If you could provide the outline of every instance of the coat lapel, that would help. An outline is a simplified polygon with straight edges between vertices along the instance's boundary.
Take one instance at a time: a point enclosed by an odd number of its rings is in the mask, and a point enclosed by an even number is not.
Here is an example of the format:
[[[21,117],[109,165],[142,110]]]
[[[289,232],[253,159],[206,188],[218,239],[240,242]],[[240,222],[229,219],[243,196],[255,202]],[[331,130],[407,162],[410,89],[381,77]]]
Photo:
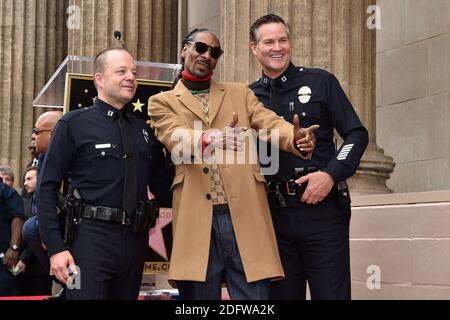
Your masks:
[[[211,80],[210,94],[209,109],[209,113],[210,123],[212,124],[219,111],[221,105],[225,94],[225,90],[223,86],[213,80]],[[231,122],[231,117],[230,120]]]
[[[201,120],[206,124],[206,119],[204,114],[202,110],[201,109],[199,102],[184,85],[181,81],[179,81],[174,89],[174,93],[182,104],[193,113]]]

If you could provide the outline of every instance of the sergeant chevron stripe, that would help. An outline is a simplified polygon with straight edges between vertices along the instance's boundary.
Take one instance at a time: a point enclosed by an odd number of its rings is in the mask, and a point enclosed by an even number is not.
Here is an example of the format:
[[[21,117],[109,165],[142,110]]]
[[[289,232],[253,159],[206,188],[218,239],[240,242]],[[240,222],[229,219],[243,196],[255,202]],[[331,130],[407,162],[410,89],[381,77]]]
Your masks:
[[[352,149],[354,145],[355,144],[348,144],[350,145],[345,145],[342,149],[338,156],[337,155],[337,160],[346,160],[348,155]]]

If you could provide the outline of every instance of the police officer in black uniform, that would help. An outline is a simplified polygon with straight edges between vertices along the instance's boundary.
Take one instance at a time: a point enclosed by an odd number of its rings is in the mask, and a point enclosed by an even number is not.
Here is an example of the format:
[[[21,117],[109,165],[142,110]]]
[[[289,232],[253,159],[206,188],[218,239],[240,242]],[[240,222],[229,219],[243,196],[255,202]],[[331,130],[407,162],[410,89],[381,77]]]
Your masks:
[[[349,246],[350,200],[345,180],[353,175],[360,164],[360,160],[368,143],[368,134],[336,78],[325,70],[296,67],[290,62],[291,52],[288,26],[282,18],[271,13],[256,20],[250,30],[252,52],[263,66],[263,77],[252,84],[251,88],[261,102],[288,121],[297,113],[300,117],[300,122],[303,128],[317,123],[321,127],[315,131],[317,144],[311,160],[301,159],[280,150],[279,172],[272,176],[266,176],[268,196],[283,265],[286,276],[285,280],[272,283],[271,297],[275,299],[306,299],[306,281],[309,285],[312,299],[351,299]],[[334,129],[345,140],[337,152],[334,140]],[[301,185],[296,187],[294,181]]]
[[[97,55],[94,64],[95,73],[94,79],[99,96],[92,107],[73,111],[63,116],[56,126],[40,175],[40,185],[37,197],[40,231],[50,257],[51,271],[62,283],[67,283],[69,276],[73,281],[67,291],[67,299],[137,299],[140,287],[148,241],[148,229],[134,230],[138,212],[148,204],[148,189],[153,193],[161,205],[170,205],[170,191],[171,177],[165,167],[161,145],[143,121],[124,112],[123,108],[134,97],[137,85],[135,60],[125,48],[105,50]],[[74,219],[78,221],[70,248],[63,242],[57,215],[57,192],[61,182],[69,178],[71,193],[78,204]]]
[[[22,241],[21,232],[22,226],[25,218],[22,198],[14,188],[3,182],[3,178],[0,176],[0,296],[12,296],[20,294],[19,281],[11,272],[15,268],[19,258],[21,241]]]

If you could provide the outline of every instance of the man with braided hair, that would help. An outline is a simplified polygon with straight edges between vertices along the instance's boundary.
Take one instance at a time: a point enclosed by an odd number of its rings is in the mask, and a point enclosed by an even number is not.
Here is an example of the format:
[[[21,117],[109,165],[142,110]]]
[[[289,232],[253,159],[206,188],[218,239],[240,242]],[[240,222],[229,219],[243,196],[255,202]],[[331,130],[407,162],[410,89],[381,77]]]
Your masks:
[[[168,279],[176,282],[182,299],[221,299],[221,282],[226,282],[230,298],[235,299],[267,299],[269,280],[282,278],[284,274],[281,265],[266,197],[264,180],[258,162],[238,164],[218,161],[219,155],[225,153],[232,156],[238,155],[245,145],[242,138],[248,128],[278,130],[279,142],[280,148],[301,157],[309,157],[313,149],[310,143],[314,138],[312,133],[318,126],[300,130],[298,116],[294,120],[294,125],[282,120],[273,112],[265,109],[246,85],[235,83],[218,83],[211,79],[216,64],[223,52],[217,37],[212,31],[205,29],[195,29],[185,37],[181,53],[183,68],[174,89],[151,97],[149,101],[149,113],[159,134],[158,138],[172,154],[176,171],[173,186],[173,245]]]

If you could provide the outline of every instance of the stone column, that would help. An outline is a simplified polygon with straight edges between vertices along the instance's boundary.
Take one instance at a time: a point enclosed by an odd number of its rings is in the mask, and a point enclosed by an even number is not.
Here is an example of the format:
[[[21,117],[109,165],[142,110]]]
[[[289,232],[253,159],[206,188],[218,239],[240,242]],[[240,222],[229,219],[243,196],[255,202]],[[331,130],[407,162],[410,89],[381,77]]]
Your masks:
[[[0,125],[1,129],[0,142],[0,163],[13,165],[16,176],[15,187],[21,187],[23,183],[21,175],[25,166],[30,160],[29,153],[27,149],[35,119],[44,111],[33,109],[32,104],[34,97],[42,88],[64,58],[67,44],[62,26],[65,18],[65,1],[57,0],[0,0]]]
[[[177,57],[177,11],[178,7],[177,0],[70,0],[70,5],[80,12],[80,24],[69,30],[69,45],[68,52],[72,55],[93,56],[101,50],[119,45],[113,35],[115,31],[120,31],[129,51],[139,60],[169,63],[176,63]]]
[[[376,146],[375,65],[375,30],[369,30],[366,23],[369,16],[367,8],[376,1],[370,0],[249,0],[221,0],[221,21],[222,43],[225,53],[222,61],[221,80],[250,83],[261,76],[261,67],[249,50],[249,29],[254,20],[267,13],[279,14],[290,24],[292,51],[292,60],[294,64],[327,69],[336,75],[369,132],[370,142],[359,169],[350,182],[353,194],[370,194],[391,192],[386,186],[386,182],[393,170],[394,164],[392,158],[385,156],[383,150]]]

